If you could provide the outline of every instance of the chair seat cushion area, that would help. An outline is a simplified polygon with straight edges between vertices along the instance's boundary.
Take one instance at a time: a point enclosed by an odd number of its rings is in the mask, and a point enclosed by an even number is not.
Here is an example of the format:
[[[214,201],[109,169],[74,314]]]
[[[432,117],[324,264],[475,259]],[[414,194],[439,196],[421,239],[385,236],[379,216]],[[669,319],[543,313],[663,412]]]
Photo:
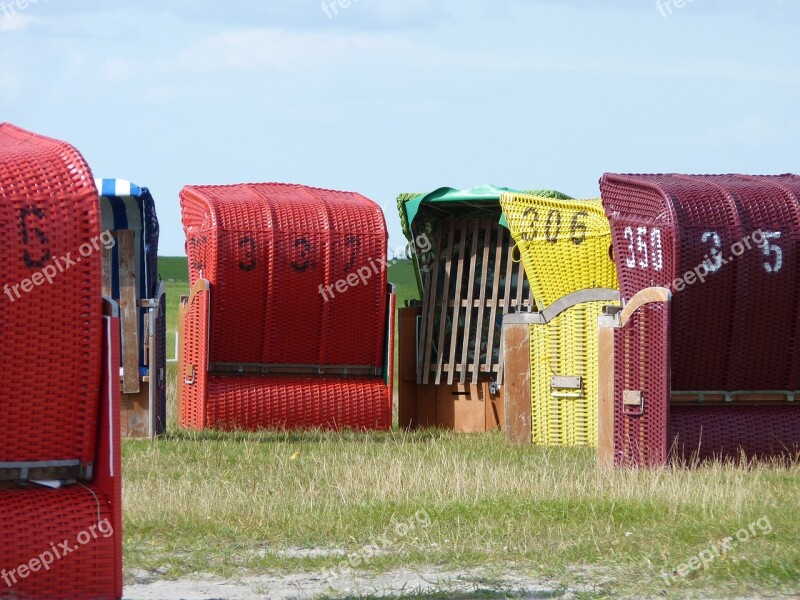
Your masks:
[[[116,565],[115,545],[112,514],[109,498],[90,487],[76,485],[67,488],[57,489],[40,488],[0,489],[0,598],[48,600],[81,600],[114,598]]]
[[[208,398],[206,404],[206,426],[227,429],[283,429],[319,427],[337,429],[347,428],[360,429],[388,429],[391,424],[391,392],[382,378],[354,378],[275,376],[277,377],[210,375],[208,382]]]
[[[792,406],[771,406],[767,408],[755,406],[711,406],[707,407],[687,406],[672,406],[669,413],[669,440],[673,445],[673,457],[684,461],[705,460],[726,457],[766,458],[778,456],[795,457],[800,456],[800,410]]]

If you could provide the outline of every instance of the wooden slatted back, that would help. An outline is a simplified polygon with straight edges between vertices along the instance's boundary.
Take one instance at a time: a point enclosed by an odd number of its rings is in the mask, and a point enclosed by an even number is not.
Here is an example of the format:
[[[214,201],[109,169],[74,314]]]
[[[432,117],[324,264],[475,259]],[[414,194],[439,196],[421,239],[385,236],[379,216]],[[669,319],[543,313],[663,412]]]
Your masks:
[[[466,383],[478,384],[479,380],[491,378],[500,383],[502,379],[502,365],[500,359],[500,328],[503,315],[515,311],[531,311],[534,307],[530,286],[521,263],[515,263],[512,257],[514,245],[508,230],[498,224],[496,219],[463,218],[449,216],[439,221],[433,242],[433,262],[429,269],[423,269],[423,305],[417,375],[419,384]]]

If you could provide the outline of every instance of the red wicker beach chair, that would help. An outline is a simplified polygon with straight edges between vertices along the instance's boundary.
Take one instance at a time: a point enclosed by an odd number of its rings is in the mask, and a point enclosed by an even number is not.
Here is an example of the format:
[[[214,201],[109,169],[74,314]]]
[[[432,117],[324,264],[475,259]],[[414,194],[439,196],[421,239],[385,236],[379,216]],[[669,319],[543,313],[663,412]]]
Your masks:
[[[329,427],[333,428],[384,429],[391,427],[392,383],[391,379],[394,296],[388,289],[386,272],[387,234],[381,208],[359,194],[282,184],[252,184],[248,185],[187,187],[180,193],[192,292],[181,304],[183,330],[179,358],[179,420],[184,427],[236,429]]]
[[[703,460],[716,457],[762,457],[797,454],[800,449],[800,405],[795,398],[800,386],[800,318],[798,311],[800,243],[800,177],[791,175],[764,177],[743,176],[627,175],[606,174],[601,181],[603,201],[612,226],[613,246],[625,307],[620,314],[606,316],[600,334],[609,350],[600,356],[606,373],[604,398],[601,402],[601,462],[623,465],[660,465],[672,460]]]
[[[4,286],[0,322],[4,346],[0,361],[5,378],[3,398],[0,402],[0,598],[71,599],[114,599],[122,595],[121,512],[118,370],[119,360],[118,314],[113,303],[104,303],[101,293],[101,252],[98,196],[90,170],[79,153],[72,146],[5,124],[0,125],[0,230],[6,243],[0,266]]]

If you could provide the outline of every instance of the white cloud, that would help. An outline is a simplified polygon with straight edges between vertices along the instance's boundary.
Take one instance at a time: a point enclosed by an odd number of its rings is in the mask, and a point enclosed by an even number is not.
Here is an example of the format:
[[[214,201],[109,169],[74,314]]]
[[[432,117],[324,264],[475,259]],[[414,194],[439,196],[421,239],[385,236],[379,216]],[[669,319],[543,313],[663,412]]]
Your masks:
[[[0,32],[19,31],[23,31],[33,24],[37,22],[36,18],[31,16],[19,14],[14,14],[12,15],[5,15],[0,18]]]
[[[177,58],[165,61],[162,66],[168,70],[200,71],[226,69],[256,70],[260,69],[291,73],[325,70],[338,65],[345,66],[352,64],[378,63],[382,65],[447,66],[474,64],[473,57],[468,53],[443,51],[424,43],[416,43],[404,36],[390,33],[329,33],[284,31],[276,29],[250,29],[237,31],[230,31],[204,39],[180,52]]]

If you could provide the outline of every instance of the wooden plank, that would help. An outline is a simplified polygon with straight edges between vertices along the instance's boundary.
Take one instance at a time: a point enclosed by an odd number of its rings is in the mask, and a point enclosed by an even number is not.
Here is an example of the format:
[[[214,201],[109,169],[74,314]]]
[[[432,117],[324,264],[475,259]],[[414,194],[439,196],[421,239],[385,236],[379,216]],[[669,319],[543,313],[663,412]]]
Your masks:
[[[635,312],[644,305],[653,302],[668,302],[671,298],[671,293],[668,288],[656,287],[652,287],[641,290],[633,296],[623,309],[620,315],[620,326],[624,327]]]
[[[429,293],[425,294],[425,306],[423,312],[423,333],[422,337],[424,352],[422,368],[417,372],[421,374],[421,381],[419,378],[417,383],[428,384],[430,371],[429,366],[431,362],[433,331],[435,315],[436,297],[438,289],[438,276],[440,264],[442,231],[436,237],[436,242],[432,270],[430,274]]]
[[[441,383],[442,368],[444,363],[444,346],[447,315],[447,301],[449,298],[449,293],[450,279],[452,267],[452,259],[454,240],[454,220],[448,219],[448,240],[444,268],[445,268],[443,285],[441,294],[442,302],[439,324],[439,332],[437,348],[437,357],[435,382],[437,386]]]
[[[130,230],[119,230],[117,234],[117,241],[119,264],[120,298],[120,313],[123,375],[122,382],[123,394],[138,393],[140,389],[139,364],[138,310],[136,293],[134,232]]]
[[[486,303],[486,290],[488,278],[488,270],[490,254],[492,225],[492,221],[487,220],[482,222],[485,229],[484,234],[483,254],[481,272],[481,280],[479,293],[477,323],[476,328],[476,338],[473,361],[472,380],[472,384],[477,384],[479,379],[480,370],[480,351],[482,339],[484,320],[484,311]]]
[[[452,385],[454,381],[454,367],[457,356],[457,345],[460,336],[463,344],[468,345],[465,339],[469,332],[459,335],[460,311],[463,276],[465,264],[467,237],[467,223],[461,220],[458,225],[459,237],[459,248],[458,257],[456,265],[456,277],[455,294],[453,299],[454,305],[451,320],[452,325],[447,362],[449,368],[447,380],[448,385]]]
[[[426,274],[420,273],[422,280],[422,309],[419,329],[416,342],[417,346],[416,357],[416,379],[418,384],[423,384],[423,375],[427,345],[425,343],[427,336],[426,332],[427,316],[429,311],[431,282],[432,277],[430,271]]]
[[[513,285],[513,273],[514,263],[512,259],[513,257],[513,247],[509,232],[509,242],[507,251],[506,266],[506,272],[504,292],[503,315],[510,313],[511,303],[511,296]]]
[[[500,279],[502,266],[503,250],[503,228],[495,224],[494,229],[497,233],[497,239],[495,253],[495,261],[490,316],[490,321],[488,330],[487,349],[487,354],[483,370],[485,372],[492,372],[494,334],[498,305],[500,298]]]
[[[524,266],[521,260],[517,264],[517,275],[516,304],[516,308],[517,312],[521,312],[523,304],[523,298],[525,275]],[[512,249],[512,256],[513,254],[513,247]]]
[[[446,429],[451,429],[458,433],[479,433],[486,431],[485,420],[485,401],[481,384],[476,385],[470,384],[457,384],[451,385],[442,385],[437,387],[437,426]]]
[[[605,468],[613,468],[615,451],[614,442],[614,427],[615,413],[614,400],[615,392],[614,373],[615,369],[614,324],[614,318],[607,316],[600,316],[598,324],[598,353],[599,357],[598,370],[598,441],[597,460],[598,466]]]
[[[472,242],[470,250],[470,265],[468,275],[468,291],[467,295],[464,333],[462,342],[461,369],[461,374],[458,382],[462,384],[466,383],[466,378],[469,365],[468,360],[468,354],[470,343],[474,295],[477,255],[479,248],[478,240],[479,236],[479,220],[474,220],[472,227]]]
[[[417,391],[417,404],[416,408],[417,416],[417,427],[422,428],[433,427],[437,426],[437,404],[436,399],[438,386],[431,384],[418,386]]]
[[[104,245],[102,251],[102,295],[107,298],[113,298],[113,291],[112,287],[113,281],[113,269],[114,265],[113,260],[113,250],[114,246],[109,247]],[[116,239],[117,231],[111,231],[111,235]]]
[[[150,437],[150,420],[151,412],[149,386],[152,384],[146,384],[141,386],[139,392],[123,394],[121,402],[120,421],[122,436],[128,438],[146,438]]]
[[[503,324],[503,351],[505,358],[505,382],[503,386],[504,398],[505,430],[507,438],[512,442],[517,444],[528,445],[532,444],[532,419],[530,352],[530,325],[524,324]]]
[[[416,370],[417,354],[417,317],[422,314],[422,310],[419,306],[410,308],[400,308],[398,312],[398,331],[399,335],[398,344],[398,367],[399,371],[398,386],[398,404],[399,426],[403,428],[412,429],[417,426],[417,374]]]

